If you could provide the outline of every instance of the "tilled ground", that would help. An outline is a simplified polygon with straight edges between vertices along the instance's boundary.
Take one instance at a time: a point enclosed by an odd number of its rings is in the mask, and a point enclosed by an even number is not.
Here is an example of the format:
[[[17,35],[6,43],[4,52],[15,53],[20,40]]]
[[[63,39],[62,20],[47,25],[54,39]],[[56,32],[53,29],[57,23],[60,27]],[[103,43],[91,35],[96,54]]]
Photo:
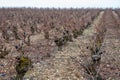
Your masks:
[[[90,57],[90,53],[88,49],[86,47],[92,44],[92,39],[94,35],[94,33],[96,33],[95,29],[96,25],[98,25],[100,21],[103,16],[104,12],[101,12],[99,16],[93,21],[93,25],[92,23],[89,28],[85,29],[86,30],[82,33],[84,34],[78,37],[78,38],[73,40],[73,42],[69,42],[64,46],[63,47],[62,51],[58,51],[54,46],[55,44],[50,41],[49,40],[50,44],[52,43],[53,44],[49,46],[47,47],[51,47],[52,46],[51,50],[48,50],[47,53],[50,51],[51,54],[47,57],[41,60],[39,53],[39,52],[34,51],[34,48],[30,47],[28,47],[29,50],[30,48],[32,53],[29,52],[25,54],[29,56],[33,62],[33,68],[28,71],[24,77],[24,80],[86,80],[83,75],[84,75],[84,73],[83,69],[80,64],[85,62],[84,61],[89,57]],[[112,28],[112,26],[108,24],[108,26],[111,26],[111,28],[107,28],[107,33],[106,31],[105,37],[103,42],[104,44],[104,48],[106,52],[102,55],[102,59],[100,68],[101,68],[100,74],[107,80],[119,80],[120,78],[120,58],[120,37],[116,31],[120,32],[119,31],[119,29]],[[16,72],[14,67],[16,62],[15,57],[19,55],[20,54],[16,52],[14,48],[12,48],[12,52],[8,55],[7,55],[5,59],[0,59],[0,72],[3,75],[0,74],[0,80],[10,80],[10,77],[12,77],[16,75]],[[45,43],[48,41],[42,40],[42,35],[37,35],[33,36],[32,37],[32,45],[34,46],[39,43],[48,45],[50,45]],[[44,49],[44,47],[42,48],[41,48],[37,50]],[[108,23],[112,22],[114,21],[108,21]],[[35,53],[37,54],[33,54],[33,52]],[[38,42],[40,41],[42,41],[42,42]],[[75,61],[73,60],[74,58],[75,60]],[[15,52],[14,54],[12,53]],[[109,17],[111,17],[110,15]],[[113,26],[115,26],[114,24]],[[13,57],[10,57],[11,56]]]
[[[119,80],[120,78],[120,39],[119,30],[118,26],[114,23],[112,23],[111,22],[114,22],[113,20],[115,19],[114,17],[114,19],[110,19],[108,23],[109,23],[110,22],[110,23],[110,24],[108,24],[107,31],[104,39],[104,43],[103,41],[105,47],[104,47],[106,52],[104,55],[103,53],[101,65],[102,75],[106,78],[104,79],[113,80]],[[116,15],[113,11],[113,15],[115,16]],[[112,26],[111,24],[112,24],[113,24]],[[114,29],[113,27],[114,26]]]

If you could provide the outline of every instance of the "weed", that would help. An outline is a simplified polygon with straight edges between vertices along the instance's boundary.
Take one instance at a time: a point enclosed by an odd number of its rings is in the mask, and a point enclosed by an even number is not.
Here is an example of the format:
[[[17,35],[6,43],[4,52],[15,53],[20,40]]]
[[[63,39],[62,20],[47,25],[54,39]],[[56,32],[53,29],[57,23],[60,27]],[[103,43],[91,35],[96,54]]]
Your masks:
[[[23,57],[18,57],[17,60],[18,60],[18,64],[16,66],[16,70],[17,74],[15,80],[23,80],[23,78],[25,74],[29,69],[29,67],[32,67],[32,63],[30,59],[27,57],[25,57],[21,56]]]

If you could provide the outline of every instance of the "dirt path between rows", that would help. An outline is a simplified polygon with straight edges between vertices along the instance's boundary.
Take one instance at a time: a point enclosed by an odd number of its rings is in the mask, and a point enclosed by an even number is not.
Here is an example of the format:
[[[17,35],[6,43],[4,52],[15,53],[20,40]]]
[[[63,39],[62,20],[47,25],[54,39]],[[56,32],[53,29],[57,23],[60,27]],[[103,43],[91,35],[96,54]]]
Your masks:
[[[107,24],[108,28],[107,26],[107,31],[105,35],[104,42],[103,42],[104,44],[106,53],[102,55],[101,67],[102,73],[106,80],[120,80],[120,35],[118,33],[119,29],[120,29],[117,24],[118,23],[114,23],[114,24],[111,25],[111,24]],[[113,13],[112,13],[114,18],[111,20],[110,19],[108,23],[111,21],[111,22],[115,22],[113,21],[118,19],[116,18],[118,18],[116,13],[113,11]],[[110,15],[109,17],[111,17]]]
[[[32,64],[34,65],[34,69],[32,71],[28,71],[25,76],[26,77],[33,76],[34,79],[32,80],[84,80],[82,74],[83,74],[82,72],[82,68],[80,71],[78,68],[75,64],[75,63],[71,58],[71,57],[75,57],[77,61],[78,58],[78,61],[82,62],[82,58],[81,60],[80,55],[83,56],[87,54],[88,54],[88,50],[86,49],[86,45],[84,44],[89,43],[91,42],[89,42],[91,38],[88,37],[95,33],[94,27],[99,23],[101,18],[102,18],[104,12],[100,12],[100,15],[94,20],[92,25],[84,31],[83,35],[80,36],[72,42],[70,42],[65,46],[64,47],[62,51],[57,51],[54,55],[54,56],[50,58],[45,60],[46,61],[40,61],[40,62],[36,64]]]

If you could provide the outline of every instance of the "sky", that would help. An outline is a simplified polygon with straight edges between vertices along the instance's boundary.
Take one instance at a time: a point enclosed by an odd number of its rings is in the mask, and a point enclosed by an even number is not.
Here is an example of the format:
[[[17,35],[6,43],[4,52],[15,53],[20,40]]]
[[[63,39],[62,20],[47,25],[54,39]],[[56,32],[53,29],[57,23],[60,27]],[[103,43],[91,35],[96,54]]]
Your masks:
[[[75,8],[84,8],[82,7],[86,8],[90,7],[88,8],[120,8],[120,0],[0,0],[0,7],[30,7],[45,8],[54,8],[52,7],[57,8],[72,8],[70,7]]]

